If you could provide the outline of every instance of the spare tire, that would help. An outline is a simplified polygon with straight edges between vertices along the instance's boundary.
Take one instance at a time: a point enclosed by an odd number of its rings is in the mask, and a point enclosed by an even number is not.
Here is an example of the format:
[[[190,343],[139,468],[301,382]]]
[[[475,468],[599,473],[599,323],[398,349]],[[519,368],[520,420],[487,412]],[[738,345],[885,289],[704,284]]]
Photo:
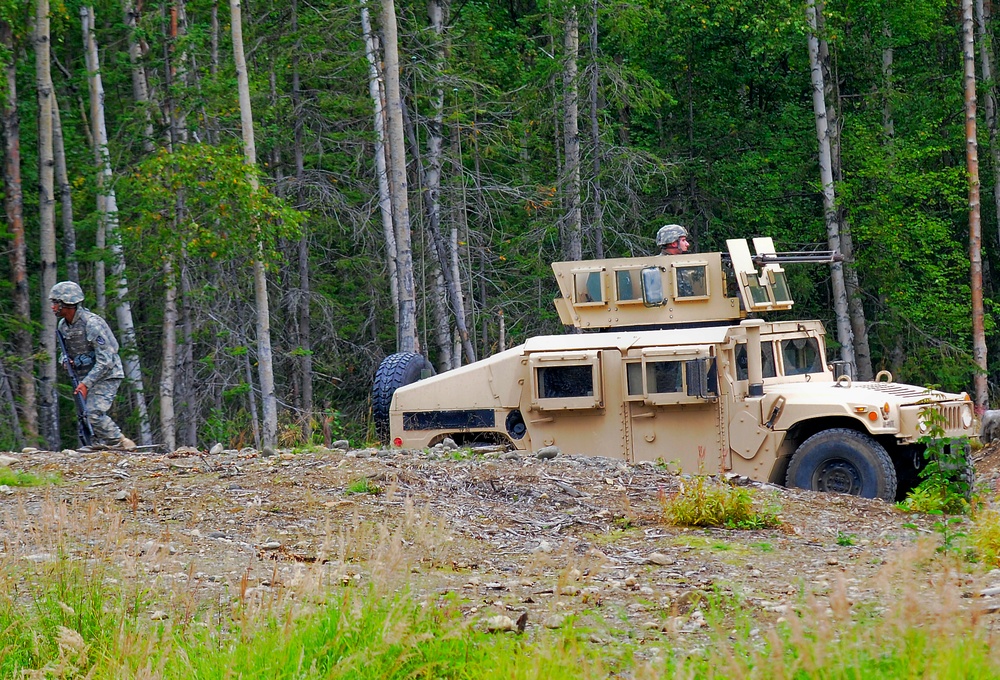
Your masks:
[[[386,442],[390,436],[389,425],[389,411],[393,394],[398,388],[418,381],[426,370],[433,376],[434,370],[429,361],[422,355],[411,352],[402,352],[389,355],[380,363],[374,378],[372,392],[372,413],[376,438],[380,441]]]

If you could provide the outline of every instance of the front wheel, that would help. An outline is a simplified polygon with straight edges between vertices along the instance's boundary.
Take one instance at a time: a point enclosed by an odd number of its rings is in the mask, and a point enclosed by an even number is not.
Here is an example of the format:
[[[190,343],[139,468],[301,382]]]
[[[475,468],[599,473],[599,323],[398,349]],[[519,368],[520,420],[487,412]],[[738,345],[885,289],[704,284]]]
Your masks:
[[[897,476],[892,461],[884,447],[867,434],[846,428],[835,428],[822,431],[810,437],[798,447],[789,465],[786,477],[786,486],[819,491],[842,493],[869,498],[879,498],[891,502],[895,500],[897,487]]]

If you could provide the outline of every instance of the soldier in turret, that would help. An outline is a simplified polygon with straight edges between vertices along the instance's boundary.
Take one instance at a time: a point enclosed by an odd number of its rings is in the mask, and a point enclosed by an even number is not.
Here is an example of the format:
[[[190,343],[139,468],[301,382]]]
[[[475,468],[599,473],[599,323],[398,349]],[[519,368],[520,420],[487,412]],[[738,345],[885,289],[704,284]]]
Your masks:
[[[683,226],[678,224],[667,224],[660,228],[657,233],[656,242],[662,255],[678,255],[686,253],[690,247],[688,230]]]
[[[106,320],[82,306],[84,294],[79,285],[71,281],[63,281],[54,285],[49,296],[53,312],[58,319],[57,332],[62,335],[68,356],[61,353],[60,360],[64,366],[71,362],[80,381],[75,390],[86,402],[87,414],[97,440],[107,447],[134,450],[136,443],[123,435],[121,430],[108,414],[124,376],[122,361],[118,353],[119,345]]]

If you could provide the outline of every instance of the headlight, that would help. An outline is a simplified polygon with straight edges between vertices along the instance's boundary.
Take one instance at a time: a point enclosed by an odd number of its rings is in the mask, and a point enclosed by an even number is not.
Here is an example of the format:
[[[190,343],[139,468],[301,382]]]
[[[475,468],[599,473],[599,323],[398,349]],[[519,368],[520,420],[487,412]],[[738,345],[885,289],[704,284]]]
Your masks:
[[[917,425],[918,429],[921,434],[926,434],[930,428],[925,415],[922,414],[918,416]]]
[[[965,405],[962,409],[961,414],[961,420],[963,427],[967,429],[970,428],[973,422],[973,410],[969,405]]]

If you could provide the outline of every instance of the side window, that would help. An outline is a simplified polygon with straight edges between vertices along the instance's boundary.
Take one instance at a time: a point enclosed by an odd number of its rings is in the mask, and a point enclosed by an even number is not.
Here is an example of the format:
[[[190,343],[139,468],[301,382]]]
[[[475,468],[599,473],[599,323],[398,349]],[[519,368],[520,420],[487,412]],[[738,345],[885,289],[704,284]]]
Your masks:
[[[636,269],[634,270],[619,270],[615,271],[616,294],[616,299],[621,302],[634,302],[638,303],[642,302],[641,276],[641,270]]]
[[[699,299],[709,296],[707,269],[707,265],[699,264],[695,265],[674,265],[675,283],[675,298],[680,299]]]
[[[539,367],[536,373],[539,399],[582,397],[594,396],[593,372],[591,366],[587,365],[565,366]]]
[[[761,341],[761,348],[762,372],[762,378],[771,378],[776,377],[776,367],[774,355],[773,341]],[[748,380],[746,343],[738,343],[735,349],[735,358],[737,374],[737,380]]]
[[[631,397],[642,397],[644,393],[643,388],[642,362],[637,361],[630,363],[626,363],[627,394]]]
[[[714,399],[717,394],[717,376],[714,359],[705,357],[689,359],[685,358],[671,359],[648,357],[644,361],[636,360],[625,362],[626,390],[629,401],[640,401],[656,405],[702,402],[706,399]]]
[[[646,384],[649,393],[679,393],[684,392],[683,371],[684,362],[676,361],[658,361],[646,363]]]
[[[817,339],[813,338],[795,338],[780,341],[784,374],[788,376],[824,372],[822,356]]]
[[[602,271],[576,271],[573,273],[574,279],[574,302],[577,304],[597,304],[605,302],[604,285],[604,277]]]
[[[541,410],[565,410],[601,408],[603,404],[600,352],[591,350],[583,352],[547,352],[532,355],[529,359],[529,364],[532,386],[532,407]]]

